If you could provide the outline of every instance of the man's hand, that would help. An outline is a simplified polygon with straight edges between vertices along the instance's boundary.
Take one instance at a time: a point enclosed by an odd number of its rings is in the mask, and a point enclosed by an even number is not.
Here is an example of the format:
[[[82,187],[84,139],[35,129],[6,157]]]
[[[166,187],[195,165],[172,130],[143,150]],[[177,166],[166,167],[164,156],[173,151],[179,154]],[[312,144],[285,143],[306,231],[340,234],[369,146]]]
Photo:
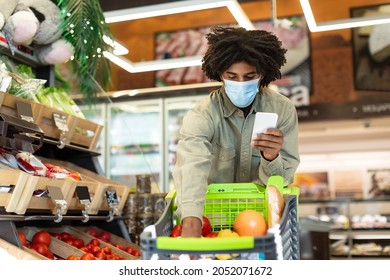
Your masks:
[[[256,149],[262,152],[264,158],[270,161],[274,160],[277,157],[284,142],[284,136],[281,130],[274,128],[270,128],[262,133],[256,134],[253,138],[251,142],[251,146]]]
[[[201,235],[202,222],[199,218],[193,217],[187,217],[183,219],[182,224],[182,230],[181,237],[200,237]]]

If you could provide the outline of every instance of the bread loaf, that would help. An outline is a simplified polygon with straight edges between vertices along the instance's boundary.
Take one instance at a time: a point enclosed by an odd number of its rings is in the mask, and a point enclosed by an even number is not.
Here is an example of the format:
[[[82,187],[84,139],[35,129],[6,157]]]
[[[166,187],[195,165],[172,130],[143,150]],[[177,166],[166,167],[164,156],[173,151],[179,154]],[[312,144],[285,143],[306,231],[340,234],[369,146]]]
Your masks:
[[[283,197],[277,187],[271,185],[267,187],[266,191],[268,206],[268,228],[270,228],[277,224],[279,224],[282,217],[285,205],[285,202]]]

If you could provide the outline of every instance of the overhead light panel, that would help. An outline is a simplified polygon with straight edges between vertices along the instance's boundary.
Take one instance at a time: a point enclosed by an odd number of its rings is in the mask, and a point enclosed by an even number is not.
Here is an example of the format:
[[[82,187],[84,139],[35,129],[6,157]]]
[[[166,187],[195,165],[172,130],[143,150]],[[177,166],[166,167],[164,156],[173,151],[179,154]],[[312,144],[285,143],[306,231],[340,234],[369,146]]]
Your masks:
[[[135,73],[151,71],[156,71],[166,69],[170,69],[186,67],[197,66],[201,65],[201,57],[197,56],[188,57],[174,58],[164,60],[160,60],[140,62],[133,62],[123,57],[117,56],[109,52],[103,52],[104,56],[111,61],[122,68],[131,73]]]
[[[237,0],[191,0],[189,1],[180,1],[134,8],[105,12],[104,15],[107,23],[111,23],[134,20],[153,17],[196,11],[209,9],[227,7],[239,25],[248,30],[255,30],[254,26],[241,7]],[[197,56],[178,58],[173,58],[161,60],[146,61],[142,62],[133,62],[127,59],[108,52],[103,53],[109,60],[131,73],[135,73],[142,72],[196,66],[201,65],[201,57]]]
[[[334,30],[359,27],[372,25],[376,25],[390,23],[390,15],[377,15],[361,17],[352,18],[332,21],[317,23],[314,17],[309,0],[299,0],[310,31],[313,32],[327,31]]]
[[[191,0],[189,1],[180,1],[161,4],[140,7],[106,12],[104,14],[107,23],[111,23],[134,20],[153,17],[175,14],[209,9],[227,7],[239,25],[247,29],[255,29],[253,24],[246,15],[239,3],[235,0]]]

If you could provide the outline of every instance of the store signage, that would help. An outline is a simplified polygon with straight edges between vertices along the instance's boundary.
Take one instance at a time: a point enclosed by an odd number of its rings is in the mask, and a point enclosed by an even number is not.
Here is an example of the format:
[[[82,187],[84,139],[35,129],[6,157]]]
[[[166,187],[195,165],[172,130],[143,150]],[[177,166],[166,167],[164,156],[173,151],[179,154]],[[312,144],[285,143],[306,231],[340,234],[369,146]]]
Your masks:
[[[312,121],[319,120],[352,119],[357,118],[372,117],[379,116],[390,115],[390,103],[377,103],[374,102],[370,103],[360,103],[336,104],[326,104],[305,106],[297,107],[298,118],[303,121],[308,120]]]

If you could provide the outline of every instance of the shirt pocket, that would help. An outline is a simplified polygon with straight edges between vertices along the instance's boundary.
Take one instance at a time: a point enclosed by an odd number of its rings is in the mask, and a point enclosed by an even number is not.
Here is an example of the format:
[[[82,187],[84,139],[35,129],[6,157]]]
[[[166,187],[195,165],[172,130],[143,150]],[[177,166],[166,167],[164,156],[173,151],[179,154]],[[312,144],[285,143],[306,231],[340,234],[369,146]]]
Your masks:
[[[235,147],[228,148],[224,148],[217,144],[213,149],[213,159],[211,171],[210,176],[211,183],[219,183],[234,182],[235,170]]]

